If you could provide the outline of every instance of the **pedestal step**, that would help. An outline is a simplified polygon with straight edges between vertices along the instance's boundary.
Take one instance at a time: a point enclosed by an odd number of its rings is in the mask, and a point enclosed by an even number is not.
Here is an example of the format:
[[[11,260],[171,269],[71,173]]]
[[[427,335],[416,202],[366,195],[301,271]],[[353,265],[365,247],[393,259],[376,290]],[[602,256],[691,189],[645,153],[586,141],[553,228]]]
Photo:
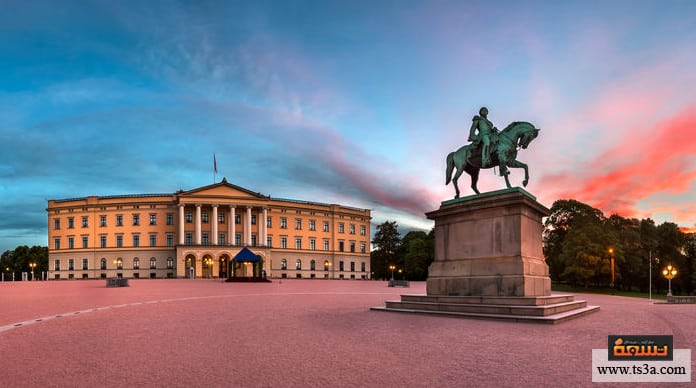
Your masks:
[[[373,311],[383,311],[426,314],[477,319],[506,320],[519,322],[556,323],[588,314],[599,310],[599,306],[587,306],[587,301],[575,301],[573,295],[558,295],[543,297],[465,297],[414,295],[402,295],[402,301],[387,301],[384,307],[372,307]]]

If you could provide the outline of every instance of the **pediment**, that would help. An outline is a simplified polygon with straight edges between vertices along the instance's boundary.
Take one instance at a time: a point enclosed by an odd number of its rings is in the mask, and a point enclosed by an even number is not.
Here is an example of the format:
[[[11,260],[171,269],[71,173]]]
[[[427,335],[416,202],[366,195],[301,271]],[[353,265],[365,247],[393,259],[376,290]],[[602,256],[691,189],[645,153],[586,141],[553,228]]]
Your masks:
[[[184,199],[188,202],[195,199],[208,199],[212,198],[221,199],[250,199],[265,200],[270,197],[227,182],[224,178],[222,182],[221,182],[187,191],[177,193],[180,200]]]

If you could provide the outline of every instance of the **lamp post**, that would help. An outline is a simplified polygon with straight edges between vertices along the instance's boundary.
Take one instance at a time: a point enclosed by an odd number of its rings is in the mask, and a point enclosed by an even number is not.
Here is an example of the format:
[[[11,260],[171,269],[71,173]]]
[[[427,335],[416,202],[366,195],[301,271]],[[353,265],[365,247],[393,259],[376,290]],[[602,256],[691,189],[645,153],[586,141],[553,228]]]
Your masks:
[[[32,276],[32,281],[35,280],[34,270],[37,265],[36,263],[30,261],[29,266],[31,268]]]
[[[400,268],[398,271],[399,274],[401,278],[402,281],[403,279],[403,269]]]
[[[391,271],[391,279],[393,282],[394,278],[394,271],[396,268],[396,266],[394,265],[390,265],[389,268]]]
[[[615,261],[614,250],[613,248],[609,248],[609,252],[611,255],[610,261],[611,273],[611,277],[610,286],[612,293],[613,294],[614,294],[614,290],[615,272]]]
[[[662,273],[665,278],[668,279],[668,291],[667,296],[670,297],[672,296],[671,285],[671,281],[677,274],[677,269],[670,264],[665,268],[663,269]]]

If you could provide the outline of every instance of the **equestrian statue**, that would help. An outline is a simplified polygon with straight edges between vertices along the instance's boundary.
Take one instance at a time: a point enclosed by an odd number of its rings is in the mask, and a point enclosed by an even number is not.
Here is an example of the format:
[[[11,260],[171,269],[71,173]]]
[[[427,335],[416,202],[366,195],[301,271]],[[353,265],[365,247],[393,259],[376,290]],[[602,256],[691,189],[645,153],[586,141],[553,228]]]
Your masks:
[[[504,177],[507,187],[511,188],[508,176],[510,168],[523,168],[525,172],[524,187],[529,182],[528,165],[516,160],[518,148],[526,149],[530,142],[537,137],[540,129],[527,122],[513,122],[500,132],[488,118],[488,111],[487,107],[482,107],[477,115],[473,117],[468,139],[470,143],[449,154],[446,159],[446,185],[452,182],[456,191],[455,199],[460,197],[460,191],[458,185],[458,179],[465,170],[471,177],[471,187],[476,194],[480,194],[477,185],[480,169],[499,167],[500,175]]]

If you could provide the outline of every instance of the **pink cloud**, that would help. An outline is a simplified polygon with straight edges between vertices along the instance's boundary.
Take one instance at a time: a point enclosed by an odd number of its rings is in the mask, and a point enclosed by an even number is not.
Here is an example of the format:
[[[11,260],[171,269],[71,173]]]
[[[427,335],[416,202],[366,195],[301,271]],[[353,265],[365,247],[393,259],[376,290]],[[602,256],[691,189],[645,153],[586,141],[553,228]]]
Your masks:
[[[696,106],[683,111],[672,118],[650,128],[647,136],[627,133],[627,140],[604,152],[585,166],[591,172],[587,178],[576,178],[572,172],[549,175],[542,178],[542,186],[560,187],[556,194],[557,198],[573,198],[591,205],[609,213],[615,213],[625,216],[635,216],[641,213],[637,207],[637,202],[658,193],[680,194],[687,193],[696,177],[696,169],[693,164],[696,152]],[[696,208],[680,209],[676,205],[668,209],[660,209],[674,214],[681,219],[696,219]]]

